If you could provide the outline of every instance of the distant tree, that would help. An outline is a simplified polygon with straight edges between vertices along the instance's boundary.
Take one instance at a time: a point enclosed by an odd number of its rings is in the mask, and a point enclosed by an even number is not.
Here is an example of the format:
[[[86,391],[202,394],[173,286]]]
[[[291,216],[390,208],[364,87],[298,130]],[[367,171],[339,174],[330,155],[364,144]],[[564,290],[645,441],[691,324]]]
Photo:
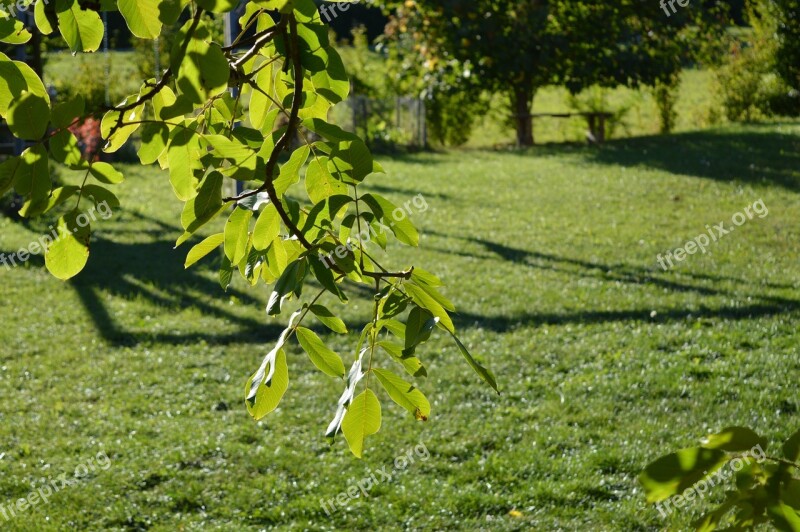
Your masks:
[[[715,15],[726,7],[720,3],[710,10],[675,7],[674,12],[667,4],[638,0],[610,0],[606,2],[590,2],[566,0],[420,0],[403,2],[388,0],[381,4],[398,18],[397,26],[411,33],[420,44],[416,52],[422,54],[431,68],[446,64],[449,69],[455,59],[461,66],[465,79],[472,78],[473,82],[465,86],[466,90],[486,89],[506,93],[516,128],[518,145],[533,145],[531,110],[537,89],[549,84],[564,84],[574,93],[592,85],[613,86],[671,84],[684,62],[697,50],[705,48],[705,38],[720,19]],[[704,38],[691,44],[689,35]]]
[[[776,70],[785,82],[795,90],[800,90],[800,0],[775,0],[777,23],[777,32],[778,44],[775,56]]]

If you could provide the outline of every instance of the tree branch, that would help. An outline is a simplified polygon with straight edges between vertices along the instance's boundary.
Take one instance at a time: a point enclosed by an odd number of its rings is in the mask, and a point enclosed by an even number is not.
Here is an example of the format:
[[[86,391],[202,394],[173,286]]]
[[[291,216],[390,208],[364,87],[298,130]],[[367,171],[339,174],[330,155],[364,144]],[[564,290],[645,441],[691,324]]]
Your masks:
[[[109,138],[120,128],[124,125],[124,112],[135,108],[150,100],[164,88],[171,79],[173,74],[171,66],[163,74],[161,78],[148,93],[139,96],[134,102],[108,109],[110,111],[115,111],[119,113],[117,121],[110,130],[107,138]],[[181,50],[184,55],[193,36],[201,20],[203,9],[198,8],[194,15],[192,22],[181,45]]]
[[[287,46],[287,54],[294,70],[294,91],[287,129],[276,143],[266,164],[266,175],[264,184],[254,190],[246,192],[234,197],[224,198],[223,202],[238,202],[246,198],[254,196],[262,192],[267,192],[270,201],[275,207],[281,219],[291,234],[309,251],[315,248],[289,216],[280,200],[274,185],[274,173],[281,152],[285,150],[291,140],[298,131],[298,118],[303,96],[304,75],[300,55],[297,22],[294,16],[289,14],[276,25],[285,36],[287,23],[289,30]],[[364,276],[379,280],[385,278],[398,278],[409,279],[414,268],[405,272],[360,272]],[[258,41],[248,53],[237,61],[235,65],[243,64],[258,52],[274,35],[270,34],[268,40],[266,36]],[[339,269],[335,268],[336,273],[344,274]]]
[[[290,13],[287,17],[290,36],[288,53],[294,69],[294,91],[292,105],[289,115],[289,122],[286,130],[275,145],[266,166],[266,176],[264,184],[257,189],[232,198],[227,198],[223,201],[239,201],[266,191],[282,220],[289,230],[307,250],[311,250],[314,246],[309,242],[289,216],[282,204],[274,186],[274,172],[281,152],[286,148],[296,132],[299,112],[302,99],[303,81],[304,77],[297,44],[298,39],[296,19]],[[280,26],[285,33],[286,23],[282,20]]]

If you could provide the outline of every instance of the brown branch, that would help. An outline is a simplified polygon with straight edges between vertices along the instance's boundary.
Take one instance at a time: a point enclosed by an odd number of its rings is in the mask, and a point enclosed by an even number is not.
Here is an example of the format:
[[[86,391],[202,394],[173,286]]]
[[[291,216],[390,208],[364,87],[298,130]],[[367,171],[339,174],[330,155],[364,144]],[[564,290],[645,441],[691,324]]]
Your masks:
[[[296,21],[292,15],[282,19],[277,25],[254,37],[257,37],[252,47],[241,57],[233,63],[232,68],[237,71],[248,61],[254,57],[259,53],[260,49],[273,40],[278,33],[283,33],[287,24],[287,19],[290,23],[294,22],[295,39],[292,45],[296,44]]]
[[[274,172],[281,152],[284,151],[298,130],[298,118],[303,96],[304,75],[300,55],[297,21],[293,15],[288,15],[276,26],[285,36],[287,21],[289,29],[289,38],[287,42],[287,53],[294,70],[294,91],[287,129],[276,143],[266,164],[266,175],[264,184],[254,190],[246,192],[234,197],[224,198],[224,202],[238,202],[246,198],[254,196],[262,192],[267,192],[270,200],[292,236],[296,237],[301,244],[310,251],[316,247],[309,241],[289,216],[280,200],[274,185]],[[385,278],[410,278],[414,268],[405,272],[361,272],[362,275],[378,280]],[[268,41],[258,41],[248,53],[237,61],[237,65],[246,61],[258,52],[258,48],[262,47]],[[345,274],[336,268],[336,273]],[[275,35],[269,35],[270,41]]]
[[[293,137],[297,128],[298,119],[302,97],[304,75],[301,63],[298,45],[297,21],[292,14],[287,16],[290,33],[289,45],[287,52],[294,67],[294,91],[292,105],[289,116],[289,123],[286,130],[275,145],[266,166],[266,178],[264,184],[257,189],[232,198],[227,198],[223,201],[239,201],[266,191],[282,220],[292,235],[296,237],[306,249],[311,250],[314,246],[310,243],[291,219],[281,203],[274,185],[274,172],[281,152],[286,148]],[[285,33],[286,23],[282,20],[280,26]]]
[[[413,267],[407,271],[401,272],[368,272],[362,271],[361,275],[375,279],[391,278],[395,278],[410,279],[414,269]]]
[[[109,132],[107,138],[110,138],[119,129],[124,126],[124,112],[135,108],[151,99],[163,89],[172,77],[173,74],[171,66],[163,73],[162,77],[146,95],[140,95],[134,102],[120,106],[110,108],[109,111],[115,111],[119,113],[118,119]],[[181,45],[181,51],[184,56],[191,40],[201,20],[203,9],[198,8],[194,15],[192,22]]]

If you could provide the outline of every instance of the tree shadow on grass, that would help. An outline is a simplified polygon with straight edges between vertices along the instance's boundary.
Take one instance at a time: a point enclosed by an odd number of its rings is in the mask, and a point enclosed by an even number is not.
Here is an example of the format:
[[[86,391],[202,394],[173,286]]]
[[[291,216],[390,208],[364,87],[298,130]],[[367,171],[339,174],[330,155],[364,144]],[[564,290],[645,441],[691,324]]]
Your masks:
[[[682,133],[669,136],[653,136],[611,141],[598,149],[585,150],[587,157],[594,162],[618,166],[645,166],[673,173],[694,176],[727,182],[736,181],[754,184],[776,185],[795,192],[800,190],[800,123],[780,124],[793,127],[795,134],[781,133],[775,130],[776,124],[748,126],[748,130],[716,130]]]
[[[185,251],[174,251],[172,241],[162,240],[138,244],[119,244],[103,238],[95,238],[92,242],[92,256],[83,272],[71,282],[100,335],[112,345],[134,345],[144,342],[174,344],[192,343],[202,341],[212,344],[247,343],[267,343],[279,335],[283,328],[236,314],[218,304],[213,304],[223,293],[215,278],[201,275],[202,268],[197,266],[186,271],[183,266]],[[167,312],[171,309],[195,308],[205,316],[209,316],[237,326],[233,331],[226,327],[226,333],[204,332],[165,332],[161,333],[137,332],[127,330],[111,312],[107,300],[110,296],[126,300],[142,297],[149,304],[163,309]],[[246,305],[261,307],[261,302],[244,292],[229,287],[227,294]]]
[[[522,327],[549,325],[580,324],[597,324],[617,322],[632,322],[663,323],[697,319],[747,320],[796,312],[800,311],[800,303],[788,300],[786,304],[774,303],[756,303],[742,306],[702,307],[695,309],[676,309],[658,312],[653,316],[650,308],[615,311],[588,311],[557,313],[526,313],[514,316],[489,316],[471,313],[456,313],[453,317],[457,325],[462,328],[478,327],[502,334]]]
[[[755,292],[745,294],[706,285],[666,279],[657,275],[658,270],[621,263],[608,264],[519,249],[482,239],[447,235],[438,235],[461,240],[482,246],[488,254],[474,254],[440,249],[441,252],[488,260],[497,260],[584,278],[600,279],[612,283],[645,286],[650,285],[672,292],[689,292],[711,297],[724,297],[748,302],[748,304],[723,306],[702,305],[698,308],[657,310],[653,305],[643,309],[621,310],[583,310],[575,312],[553,313],[528,313],[512,316],[488,316],[481,314],[459,312],[454,315],[454,320],[462,327],[480,327],[501,333],[523,326],[600,323],[627,321],[640,321],[658,323],[697,318],[740,320],[800,311],[800,301],[793,299],[760,293],[762,288],[789,289],[796,286],[788,284],[758,282]],[[680,272],[698,283],[730,283],[749,288],[753,283],[749,280],[703,273]]]

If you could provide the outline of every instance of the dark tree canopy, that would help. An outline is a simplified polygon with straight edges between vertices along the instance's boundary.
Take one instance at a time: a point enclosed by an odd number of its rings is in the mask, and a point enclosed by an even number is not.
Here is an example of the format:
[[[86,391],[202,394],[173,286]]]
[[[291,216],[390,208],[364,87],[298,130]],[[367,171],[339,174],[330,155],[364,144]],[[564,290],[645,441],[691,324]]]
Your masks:
[[[419,0],[413,3],[388,2],[383,6],[395,10],[400,26],[413,32],[416,39],[425,43],[421,50],[431,59],[455,59],[473,74],[479,88],[507,93],[516,122],[518,144],[529,145],[533,143],[530,115],[533,99],[538,88],[550,84],[564,84],[574,93],[593,85],[614,86],[652,85],[674,79],[683,64],[695,50],[705,49],[706,32],[714,26],[725,6],[708,10],[677,9],[669,14],[657,2],[638,0],[620,0],[605,2],[577,2],[570,0]]]

